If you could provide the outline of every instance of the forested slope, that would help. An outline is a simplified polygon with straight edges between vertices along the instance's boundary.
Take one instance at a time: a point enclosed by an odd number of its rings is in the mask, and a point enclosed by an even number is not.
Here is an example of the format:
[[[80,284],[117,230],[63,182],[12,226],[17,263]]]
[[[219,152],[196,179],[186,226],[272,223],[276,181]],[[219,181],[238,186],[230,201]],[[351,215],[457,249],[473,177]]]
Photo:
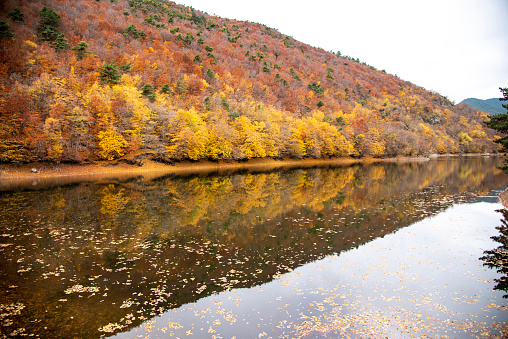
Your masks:
[[[502,114],[506,113],[506,109],[502,105],[502,103],[499,98],[493,98],[485,100],[473,98],[469,98],[462,101],[461,100],[461,104],[466,104],[474,108],[488,113],[493,115],[498,114]]]
[[[148,157],[161,161],[209,159],[245,159],[259,157],[318,157],[371,155],[376,157],[436,153],[488,152],[497,150],[494,132],[481,124],[488,116],[466,105],[454,105],[446,98],[348,57],[306,45],[262,24],[219,18],[166,0],[4,0],[0,7],[0,162],[27,162],[36,161],[79,162]]]

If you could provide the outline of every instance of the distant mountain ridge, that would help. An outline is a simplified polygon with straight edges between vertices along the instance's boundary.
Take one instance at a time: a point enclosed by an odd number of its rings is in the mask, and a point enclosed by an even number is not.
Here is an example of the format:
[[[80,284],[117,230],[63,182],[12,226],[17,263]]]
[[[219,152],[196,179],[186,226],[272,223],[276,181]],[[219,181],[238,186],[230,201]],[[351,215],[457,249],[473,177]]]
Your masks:
[[[484,100],[480,99],[473,98],[469,98],[464,100],[459,104],[466,104],[470,106],[479,110],[484,111],[491,114],[502,114],[507,112],[505,108],[501,105],[504,104],[497,98],[493,98]]]

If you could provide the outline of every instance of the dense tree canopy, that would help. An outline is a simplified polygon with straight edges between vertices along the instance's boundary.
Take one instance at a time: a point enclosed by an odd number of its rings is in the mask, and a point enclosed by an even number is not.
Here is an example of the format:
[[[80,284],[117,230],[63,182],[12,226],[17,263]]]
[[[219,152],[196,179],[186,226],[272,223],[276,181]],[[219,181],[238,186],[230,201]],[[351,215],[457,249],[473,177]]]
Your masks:
[[[429,91],[361,62],[357,59],[309,46],[264,25],[216,17],[166,0],[120,0],[116,1],[74,0],[6,0],[0,18],[7,38],[0,40],[0,162],[60,161],[79,162],[106,159],[150,157],[162,161],[186,159],[245,159],[257,157],[302,157],[423,155],[433,153],[497,152],[495,131],[481,125],[488,116],[466,105],[456,105],[437,93]]]

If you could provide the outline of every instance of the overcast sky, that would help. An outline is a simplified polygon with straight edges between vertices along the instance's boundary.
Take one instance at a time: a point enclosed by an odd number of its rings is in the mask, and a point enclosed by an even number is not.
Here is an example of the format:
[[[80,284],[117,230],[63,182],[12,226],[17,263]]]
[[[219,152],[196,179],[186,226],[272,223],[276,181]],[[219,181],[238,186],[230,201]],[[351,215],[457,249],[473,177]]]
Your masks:
[[[180,3],[208,13],[226,18],[262,23],[304,43],[357,58],[361,61],[425,88],[439,93],[458,103],[469,97],[484,99],[502,97],[498,87],[508,87],[508,0],[427,0],[423,1],[401,0],[337,0],[333,1],[267,0],[244,1],[232,0],[174,0]]]

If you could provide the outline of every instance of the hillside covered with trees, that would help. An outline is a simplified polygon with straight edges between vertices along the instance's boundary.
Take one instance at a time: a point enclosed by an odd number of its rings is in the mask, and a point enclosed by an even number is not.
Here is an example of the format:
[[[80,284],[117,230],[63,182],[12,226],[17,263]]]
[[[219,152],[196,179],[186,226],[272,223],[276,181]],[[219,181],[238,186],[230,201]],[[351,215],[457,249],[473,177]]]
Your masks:
[[[81,163],[95,160],[136,159],[150,158],[159,161],[222,159],[242,160],[261,157],[292,158],[372,155],[376,157],[438,153],[492,152],[497,150],[495,131],[481,125],[488,115],[466,105],[455,105],[446,98],[363,63],[357,59],[306,45],[272,28],[260,24],[217,17],[165,0],[4,0],[0,5],[0,162],[25,162],[44,161]]]
[[[493,98],[484,100],[475,98],[469,98],[462,101],[461,100],[461,104],[466,104],[478,110],[486,112],[492,115],[501,114],[506,113],[506,109],[504,108],[502,103],[499,98]]]

